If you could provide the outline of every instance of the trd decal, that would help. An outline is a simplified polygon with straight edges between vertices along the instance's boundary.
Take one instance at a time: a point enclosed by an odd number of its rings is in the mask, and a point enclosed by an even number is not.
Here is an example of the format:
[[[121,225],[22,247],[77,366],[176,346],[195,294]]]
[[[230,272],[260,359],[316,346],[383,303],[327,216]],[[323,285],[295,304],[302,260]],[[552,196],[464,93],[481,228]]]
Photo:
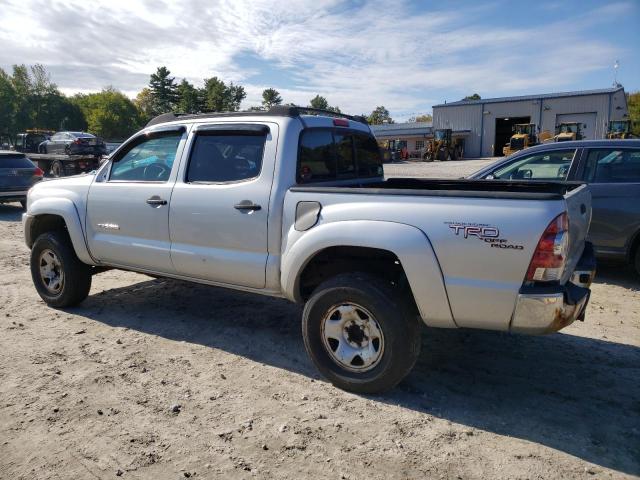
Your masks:
[[[460,236],[465,239],[476,238],[490,245],[491,248],[509,249],[518,250],[523,250],[523,245],[510,244],[506,238],[500,238],[500,232],[498,228],[494,226],[486,224],[471,223],[465,222],[444,222],[456,236]]]

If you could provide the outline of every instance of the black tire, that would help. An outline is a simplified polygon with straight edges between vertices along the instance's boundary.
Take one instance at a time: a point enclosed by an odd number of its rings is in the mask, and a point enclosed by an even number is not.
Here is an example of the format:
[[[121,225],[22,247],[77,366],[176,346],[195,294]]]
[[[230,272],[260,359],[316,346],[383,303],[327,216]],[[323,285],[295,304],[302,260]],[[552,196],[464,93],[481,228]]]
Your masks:
[[[58,177],[62,176],[63,172],[63,167],[62,163],[58,160],[56,160],[51,163],[50,174],[54,177]]]
[[[70,155],[71,153],[71,149],[70,145],[66,145],[64,148],[64,152],[66,155]]]
[[[91,267],[81,262],[76,255],[67,232],[63,231],[46,232],[39,236],[34,243],[31,251],[30,266],[33,283],[40,297],[50,306],[58,308],[68,307],[77,305],[87,297],[91,287]],[[63,272],[62,286],[58,292],[52,292],[47,286],[41,275],[42,256],[46,251],[53,252],[59,261],[59,271]]]
[[[418,358],[420,350],[420,326],[417,312],[412,300],[387,281],[362,273],[350,273],[338,275],[324,282],[316,288],[304,309],[302,326],[305,348],[319,371],[335,386],[344,390],[360,393],[381,393],[394,387],[409,373]],[[383,339],[379,360],[366,371],[353,371],[346,368],[336,361],[330,352],[331,346],[323,339],[323,322],[331,311],[350,302],[369,311],[374,318]]]

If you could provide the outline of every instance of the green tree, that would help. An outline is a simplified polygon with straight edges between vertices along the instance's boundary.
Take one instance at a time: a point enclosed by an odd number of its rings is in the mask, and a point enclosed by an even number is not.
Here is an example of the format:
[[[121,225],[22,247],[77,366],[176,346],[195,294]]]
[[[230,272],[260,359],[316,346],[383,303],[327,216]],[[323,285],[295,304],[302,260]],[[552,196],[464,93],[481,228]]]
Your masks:
[[[418,122],[432,122],[433,119],[431,114],[422,114],[424,115],[413,116],[415,117],[410,117],[408,120],[409,123]]]
[[[278,91],[272,88],[268,88],[263,91],[262,96],[263,100],[262,101],[262,105],[266,110],[273,106],[281,104],[283,100]]]
[[[310,102],[310,107],[312,108],[331,111],[338,113],[341,113],[340,107],[334,106],[336,107],[330,106],[326,98],[320,95],[316,95]]]
[[[12,85],[15,92],[15,108],[13,130],[14,133],[33,127],[32,111],[31,106],[31,98],[32,84],[28,68],[24,65],[14,65],[11,80]]]
[[[176,111],[182,113],[197,113],[203,110],[203,97],[202,92],[185,79],[183,79],[177,87],[178,99],[176,107]]]
[[[243,87],[238,85],[234,85],[232,82],[227,86],[222,80],[217,77],[213,77],[205,80],[204,85],[204,104],[207,111],[217,112],[230,111],[237,111],[241,103],[246,97],[246,93]]]
[[[108,87],[99,92],[84,95],[80,94],[72,97],[84,114],[87,121],[89,131],[107,139],[120,139],[127,138],[140,127],[138,111],[134,103],[122,93],[112,87]]]
[[[310,107],[318,109],[326,110],[329,108],[329,104],[326,98],[320,95],[316,95],[315,97],[311,99],[310,103]]]
[[[144,124],[152,118],[157,115],[157,111],[155,107],[155,102],[151,90],[148,88],[143,88],[138,94],[135,99],[134,102],[139,114],[141,123]]]
[[[462,99],[466,101],[471,100],[480,100],[481,98],[481,97],[478,93],[474,93],[474,94],[467,96],[466,96]]]
[[[149,86],[154,102],[153,108],[155,114],[159,114],[173,111],[178,101],[178,88],[175,82],[175,78],[170,76],[170,72],[165,66],[159,67],[156,72],[150,76]]]
[[[14,117],[16,110],[16,93],[11,81],[11,77],[2,69],[0,69],[0,135],[8,135],[12,137],[15,133],[12,129],[14,122]]]
[[[391,118],[388,110],[383,106],[377,106],[368,117],[368,123],[372,125],[379,125],[385,123],[390,123],[388,124],[394,123],[393,119]]]
[[[640,137],[640,90],[635,92],[629,93],[627,95],[627,100],[629,119],[631,120],[631,124],[632,132],[636,137]]]

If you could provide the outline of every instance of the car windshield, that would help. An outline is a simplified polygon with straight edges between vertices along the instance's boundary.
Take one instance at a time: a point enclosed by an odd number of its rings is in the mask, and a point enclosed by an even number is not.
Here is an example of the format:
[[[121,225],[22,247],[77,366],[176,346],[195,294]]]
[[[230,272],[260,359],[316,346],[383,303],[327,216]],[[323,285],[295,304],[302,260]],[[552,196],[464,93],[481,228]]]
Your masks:
[[[75,137],[80,138],[94,138],[94,135],[84,132],[68,132]]]
[[[508,180],[566,180],[575,151],[574,149],[538,153],[517,158],[499,167],[486,177],[490,178]]]
[[[441,140],[445,139],[445,132],[443,131],[436,131],[434,136],[436,140]]]
[[[25,155],[10,154],[6,155],[0,155],[0,170],[4,169],[27,168],[34,168],[34,165]]]

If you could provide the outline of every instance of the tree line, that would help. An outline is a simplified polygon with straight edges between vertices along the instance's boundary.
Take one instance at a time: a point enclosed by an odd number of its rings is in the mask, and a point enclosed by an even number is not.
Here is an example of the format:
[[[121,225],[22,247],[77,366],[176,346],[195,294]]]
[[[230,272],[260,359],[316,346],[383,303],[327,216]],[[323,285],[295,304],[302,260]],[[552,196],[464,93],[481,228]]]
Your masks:
[[[15,139],[15,134],[34,128],[58,131],[65,130],[75,130],[88,131],[106,139],[124,139],[142,127],[154,116],[169,112],[191,113],[237,111],[247,95],[244,86],[231,82],[227,83],[216,76],[204,79],[202,87],[198,87],[184,79],[178,82],[164,66],[158,68],[150,77],[148,86],[142,89],[133,100],[111,86],[104,88],[99,92],[64,95],[52,80],[50,74],[43,65],[36,64],[32,66],[14,65],[10,74],[0,68],[0,136]],[[250,106],[249,110],[266,110],[275,105],[282,105],[284,101],[280,93],[271,87],[263,91],[261,105]],[[378,106],[369,115],[363,114],[371,124],[394,123],[385,106]],[[325,97],[317,95],[309,101],[309,107],[341,113],[340,107],[330,105]]]

